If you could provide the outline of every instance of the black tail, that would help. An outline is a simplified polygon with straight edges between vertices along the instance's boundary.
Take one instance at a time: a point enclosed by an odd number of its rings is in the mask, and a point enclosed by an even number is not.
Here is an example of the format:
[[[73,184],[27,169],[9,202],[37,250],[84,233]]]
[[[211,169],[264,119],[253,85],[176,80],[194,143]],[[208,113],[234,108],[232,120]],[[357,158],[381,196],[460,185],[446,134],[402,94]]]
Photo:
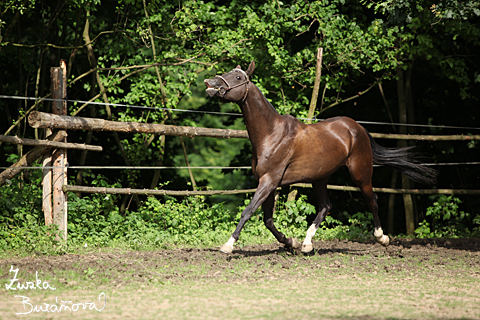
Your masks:
[[[421,156],[417,153],[410,151],[415,147],[395,148],[385,148],[376,143],[371,135],[365,130],[370,140],[373,154],[373,161],[375,164],[388,166],[402,173],[410,179],[416,182],[427,185],[435,185],[436,183],[437,171],[421,164]]]

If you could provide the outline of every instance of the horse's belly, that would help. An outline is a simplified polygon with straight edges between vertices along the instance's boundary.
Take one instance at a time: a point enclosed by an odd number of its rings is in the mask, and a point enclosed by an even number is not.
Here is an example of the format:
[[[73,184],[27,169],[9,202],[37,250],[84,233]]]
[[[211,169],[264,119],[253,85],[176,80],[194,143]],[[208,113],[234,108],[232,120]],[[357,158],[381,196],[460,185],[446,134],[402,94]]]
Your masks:
[[[301,163],[297,164],[293,164],[287,167],[287,169],[284,174],[280,183],[280,185],[287,185],[295,183],[307,183],[322,179],[329,176],[337,170],[343,164],[339,163],[332,166],[331,164],[321,163],[310,164],[306,163]]]

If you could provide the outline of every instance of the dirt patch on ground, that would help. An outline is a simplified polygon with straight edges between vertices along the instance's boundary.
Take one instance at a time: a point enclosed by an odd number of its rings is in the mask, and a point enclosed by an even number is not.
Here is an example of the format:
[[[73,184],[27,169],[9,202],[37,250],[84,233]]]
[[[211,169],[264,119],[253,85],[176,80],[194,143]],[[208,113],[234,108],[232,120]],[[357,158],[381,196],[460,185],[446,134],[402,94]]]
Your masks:
[[[43,275],[62,276],[64,271],[75,272],[85,275],[85,278],[106,280],[112,285],[118,285],[156,281],[177,281],[212,278],[221,275],[228,281],[238,281],[233,273],[224,273],[232,268],[244,266],[247,273],[244,278],[255,280],[271,266],[278,266],[284,270],[300,266],[317,268],[319,260],[309,258],[316,255],[324,262],[332,259],[333,267],[348,267],[352,273],[369,270],[390,257],[396,263],[385,265],[384,269],[415,273],[425,270],[417,268],[420,262],[424,267],[440,265],[444,269],[457,264],[460,258],[467,267],[480,267],[480,239],[470,239],[408,240],[393,240],[388,247],[384,248],[373,241],[368,242],[336,241],[314,241],[314,252],[308,255],[285,249],[282,245],[276,244],[245,246],[234,250],[233,254],[225,255],[216,248],[198,249],[190,248],[150,251],[132,251],[128,252],[114,251],[81,254],[68,254],[57,256],[33,256],[17,259],[0,260],[1,280],[10,279],[9,269],[11,265],[23,271],[23,275],[41,271]],[[74,280],[73,284],[63,278],[56,278],[59,282],[69,285],[77,285],[78,281]],[[292,277],[291,272],[285,272],[285,277]]]
[[[315,293],[320,292],[331,296],[323,297],[338,302],[337,310],[322,314],[324,318],[341,319],[357,319],[350,314],[360,314],[370,319],[399,318],[457,318],[480,319],[480,239],[416,240],[394,239],[386,249],[374,242],[330,241],[314,241],[314,253],[307,255],[285,249],[282,245],[276,244],[237,247],[232,254],[226,255],[213,248],[177,248],[153,251],[101,251],[55,256],[34,255],[29,257],[0,260],[1,283],[8,283],[12,278],[11,268],[19,269],[18,282],[35,281],[37,272],[42,279],[48,279],[49,283],[69,292],[92,292],[100,290],[107,292],[109,297],[121,309],[126,305],[124,300],[112,297],[121,290],[133,291],[137,297],[148,291],[148,295],[161,294],[148,308],[154,307],[155,315],[146,315],[140,318],[155,318],[167,310],[187,310],[190,306],[185,304],[185,294],[192,303],[197,302],[210,307],[197,312],[208,312],[226,300],[232,303],[231,309],[238,313],[234,318],[243,318],[239,310],[253,308],[260,300],[246,300],[242,303],[238,299],[238,289],[253,290],[259,294],[266,290],[277,290],[278,285],[284,290]],[[389,317],[370,316],[371,310],[367,308],[363,299],[348,296],[353,289],[373,297],[366,301],[373,303],[371,308],[385,309],[384,305],[375,304],[375,291],[378,286],[385,287],[385,297],[395,290],[400,295],[393,295],[392,307],[385,310]],[[309,297],[299,300],[303,317],[308,318],[326,306],[315,304],[326,303],[315,299],[307,303]],[[13,315],[8,305],[14,293],[1,289],[0,294],[0,315]],[[291,300],[281,295],[266,298],[265,303],[280,306]],[[406,315],[393,307],[403,303],[412,310]],[[194,317],[175,311],[173,318],[202,318],[202,313]],[[283,318],[298,318],[296,313],[285,307]],[[212,288],[208,300],[200,289]],[[118,318],[123,318],[130,312],[126,308]],[[352,310],[344,308],[346,302]],[[191,290],[200,292],[197,297]],[[463,279],[459,285],[456,279]],[[117,318],[110,313],[109,318]],[[328,308],[336,305],[331,302]],[[131,313],[137,312],[138,306]],[[213,313],[210,318],[216,318]]]

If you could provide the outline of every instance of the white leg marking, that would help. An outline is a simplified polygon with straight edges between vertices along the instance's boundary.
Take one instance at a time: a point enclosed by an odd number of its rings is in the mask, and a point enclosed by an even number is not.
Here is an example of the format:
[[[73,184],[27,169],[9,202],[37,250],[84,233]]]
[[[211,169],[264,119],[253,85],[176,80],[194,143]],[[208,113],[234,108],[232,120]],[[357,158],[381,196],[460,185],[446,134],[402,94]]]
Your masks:
[[[232,237],[221,247],[220,251],[221,251],[228,254],[233,252],[233,247],[236,240]]]
[[[304,243],[311,244],[311,241],[315,234],[317,230],[316,226],[313,224],[312,224],[307,231],[305,241],[304,239]]]
[[[389,244],[389,237],[383,234],[383,232],[382,228],[375,228],[374,232],[374,236],[376,237],[377,242],[384,246],[388,246]]]
[[[383,231],[381,227],[379,228],[375,228],[374,232],[374,236],[377,238],[379,238],[383,236]]]
[[[312,239],[314,236],[318,228],[313,224],[312,224],[307,231],[305,239],[303,242],[301,251],[306,253],[307,252],[311,252],[309,251],[313,250]]]

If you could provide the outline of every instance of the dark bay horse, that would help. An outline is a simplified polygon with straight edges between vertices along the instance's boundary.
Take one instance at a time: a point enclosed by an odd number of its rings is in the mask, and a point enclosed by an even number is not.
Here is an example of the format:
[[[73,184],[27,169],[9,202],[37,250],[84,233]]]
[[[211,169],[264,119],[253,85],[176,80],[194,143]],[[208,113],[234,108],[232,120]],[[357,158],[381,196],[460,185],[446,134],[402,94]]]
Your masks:
[[[253,149],[252,160],[253,173],[259,184],[251,202],[242,213],[237,227],[229,240],[221,248],[222,252],[231,253],[245,223],[261,204],[264,212],[263,220],[267,228],[271,231],[278,241],[291,248],[301,248],[302,252],[310,252],[313,248],[311,240],[323,219],[332,207],[327,192],[327,181],[330,175],[342,166],[347,166],[352,179],[360,189],[374,217],[374,235],[379,243],[385,246],[389,245],[389,237],[383,234],[378,214],[377,197],[372,189],[373,163],[389,166],[403,173],[411,179],[420,183],[431,185],[435,183],[436,171],[421,165],[416,156],[409,148],[384,148],[377,144],[366,130],[354,120],[346,117],[337,117],[313,124],[304,124],[292,116],[279,114],[255,85],[248,79],[254,71],[255,65],[253,61],[245,72],[238,66],[230,72],[204,81],[207,94],[211,97],[217,97],[224,101],[237,103],[241,108]],[[278,231],[273,223],[274,201],[274,192],[277,187],[289,185],[295,183],[312,183],[317,202],[317,216],[307,232],[306,237],[302,244]]]

